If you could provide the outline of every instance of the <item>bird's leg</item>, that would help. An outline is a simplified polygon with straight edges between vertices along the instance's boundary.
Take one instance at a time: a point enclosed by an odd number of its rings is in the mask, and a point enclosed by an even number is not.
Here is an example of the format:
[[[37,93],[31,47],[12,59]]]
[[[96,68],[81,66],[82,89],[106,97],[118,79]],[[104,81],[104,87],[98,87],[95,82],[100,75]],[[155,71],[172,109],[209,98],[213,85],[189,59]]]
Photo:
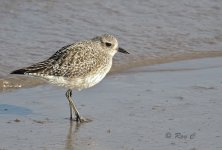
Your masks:
[[[72,120],[72,108],[70,103],[69,101],[70,111],[70,120]]]
[[[70,111],[70,120],[72,120],[72,106],[70,100],[70,91],[68,90],[65,95],[66,95],[67,98],[69,103]]]
[[[76,117],[76,121],[79,122],[77,121],[82,122],[87,121],[82,117],[81,117],[78,111],[74,102],[71,97],[72,97],[72,91],[70,88],[68,91],[67,89],[66,96],[69,102],[70,108],[70,112],[72,112],[71,110],[73,109],[75,113]],[[72,116],[71,114],[73,113],[70,114],[70,120]]]

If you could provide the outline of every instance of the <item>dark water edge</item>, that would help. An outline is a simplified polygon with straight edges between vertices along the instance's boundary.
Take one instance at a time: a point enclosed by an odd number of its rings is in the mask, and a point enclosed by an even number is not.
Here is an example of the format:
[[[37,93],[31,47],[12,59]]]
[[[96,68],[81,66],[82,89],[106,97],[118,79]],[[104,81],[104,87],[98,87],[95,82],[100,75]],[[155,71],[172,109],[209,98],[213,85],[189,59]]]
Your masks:
[[[114,63],[109,75],[112,75],[120,73],[130,69],[137,68],[150,65],[161,64],[179,61],[197,59],[203,58],[218,57],[222,57],[222,51],[213,51],[209,52],[197,52],[189,53],[181,55],[176,54],[176,55],[167,56],[156,58],[142,57],[139,59],[135,59],[134,62],[132,57],[132,59],[128,58],[130,59],[124,63],[120,64]],[[40,85],[47,83],[45,81],[38,78],[32,77],[22,76],[12,75],[8,75],[10,76],[0,78],[0,92],[6,92],[12,91],[17,89],[34,87]]]
[[[110,73],[112,74],[125,71],[134,68],[141,67],[149,65],[162,64],[177,61],[189,60],[194,59],[204,58],[217,57],[221,57],[222,55],[222,51],[208,51],[204,52],[202,51],[196,52],[198,51],[194,52],[193,52],[181,54],[174,54],[163,56],[158,57],[146,56],[148,55],[141,56],[137,58],[133,58],[133,56],[129,57],[127,61],[121,64],[121,65],[114,62],[113,66]]]

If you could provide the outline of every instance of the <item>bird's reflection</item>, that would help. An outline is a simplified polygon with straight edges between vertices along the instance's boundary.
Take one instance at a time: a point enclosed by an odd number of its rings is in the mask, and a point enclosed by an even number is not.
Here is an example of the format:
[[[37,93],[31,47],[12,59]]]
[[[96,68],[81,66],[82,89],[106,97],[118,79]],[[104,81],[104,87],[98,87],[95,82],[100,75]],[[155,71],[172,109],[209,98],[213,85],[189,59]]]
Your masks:
[[[66,150],[74,150],[74,144],[75,136],[79,129],[79,128],[82,124],[81,123],[77,123],[72,121],[70,121],[70,125],[67,135],[65,147]]]

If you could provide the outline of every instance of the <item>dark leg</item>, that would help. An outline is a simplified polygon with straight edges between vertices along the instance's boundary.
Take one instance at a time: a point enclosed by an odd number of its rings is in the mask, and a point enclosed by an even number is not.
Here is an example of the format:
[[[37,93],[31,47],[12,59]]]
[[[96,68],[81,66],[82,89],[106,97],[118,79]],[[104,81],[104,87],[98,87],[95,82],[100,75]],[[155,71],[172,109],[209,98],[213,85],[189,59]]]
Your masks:
[[[69,102],[70,110],[70,119],[72,119],[72,112],[71,114],[72,110],[75,112],[76,118],[77,123],[78,121],[81,122],[87,121],[82,117],[81,117],[76,107],[74,102],[73,101],[71,97],[72,97],[72,90],[70,89],[68,89],[66,93],[66,96]]]
[[[70,94],[68,90],[66,93],[67,94],[65,94],[68,100],[70,109],[70,120],[72,120],[72,108],[71,104],[69,100]]]

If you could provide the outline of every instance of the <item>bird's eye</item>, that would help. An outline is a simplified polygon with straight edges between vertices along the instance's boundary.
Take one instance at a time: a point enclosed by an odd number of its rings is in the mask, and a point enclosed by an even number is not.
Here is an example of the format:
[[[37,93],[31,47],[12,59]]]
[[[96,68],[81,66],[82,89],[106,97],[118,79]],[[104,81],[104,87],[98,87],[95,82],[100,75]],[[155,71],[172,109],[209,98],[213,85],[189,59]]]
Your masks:
[[[108,47],[109,47],[113,44],[107,42],[104,44]]]

